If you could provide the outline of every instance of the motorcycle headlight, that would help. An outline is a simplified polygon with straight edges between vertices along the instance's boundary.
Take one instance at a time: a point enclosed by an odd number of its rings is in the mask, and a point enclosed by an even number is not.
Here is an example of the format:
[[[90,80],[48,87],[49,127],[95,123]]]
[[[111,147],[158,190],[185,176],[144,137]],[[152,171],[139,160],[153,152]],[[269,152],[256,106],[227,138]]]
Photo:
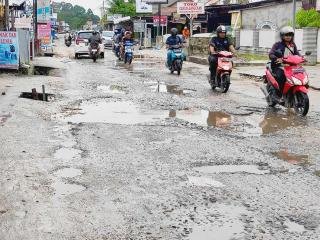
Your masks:
[[[222,68],[225,70],[229,70],[229,67],[225,66]]]
[[[304,82],[294,77],[291,78],[293,79],[291,79],[294,85],[302,85],[302,82]]]

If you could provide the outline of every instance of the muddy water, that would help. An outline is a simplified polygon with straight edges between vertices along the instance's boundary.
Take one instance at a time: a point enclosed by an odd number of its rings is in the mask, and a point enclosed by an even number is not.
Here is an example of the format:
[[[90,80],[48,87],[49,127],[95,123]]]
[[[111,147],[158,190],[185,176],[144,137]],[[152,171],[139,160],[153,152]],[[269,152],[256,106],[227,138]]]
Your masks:
[[[165,119],[168,115],[167,111],[159,110],[143,110],[139,108],[133,103],[129,101],[112,102],[108,102],[101,100],[93,102],[85,102],[81,104],[80,109],[80,114],[74,115],[67,118],[66,117],[66,121],[71,122],[77,123],[86,122],[99,122],[115,124],[124,124],[126,125],[143,123],[156,121],[158,120]]]
[[[97,90],[103,92],[103,93],[114,94],[124,94],[125,92],[125,88],[120,86],[114,85],[99,85],[101,86],[97,86]]]
[[[71,148],[61,148],[57,150],[54,155],[54,158],[59,159],[66,160],[70,160],[74,158],[75,158],[81,154],[81,151],[77,149]]]
[[[82,171],[81,169],[69,168],[62,168],[64,169],[60,169],[53,174],[55,175],[62,178],[74,178],[74,177],[82,175]]]
[[[284,225],[286,228],[288,232],[292,232],[301,233],[305,232],[306,230],[304,226],[297,223],[293,222],[289,220],[287,220],[284,224]]]
[[[196,171],[207,174],[227,173],[242,173],[255,174],[260,175],[269,173],[269,170],[261,170],[255,165],[216,165],[214,166],[204,166],[195,168]]]
[[[246,208],[236,206],[220,204],[216,204],[210,212],[210,216],[217,216],[217,217],[212,224],[206,224],[198,225],[194,226],[190,235],[189,236],[189,240],[223,240],[240,239],[244,239],[244,225],[240,218],[242,214],[247,214]]]
[[[178,85],[173,85],[162,83],[161,82],[159,83],[154,85],[149,88],[153,91],[151,92],[168,93],[178,95],[184,95],[189,94],[195,91],[188,89],[183,89]]]
[[[280,159],[292,164],[297,165],[307,165],[311,164],[311,159],[310,161],[309,155],[302,155],[289,153],[287,150],[280,150],[282,151],[275,152],[272,154]]]

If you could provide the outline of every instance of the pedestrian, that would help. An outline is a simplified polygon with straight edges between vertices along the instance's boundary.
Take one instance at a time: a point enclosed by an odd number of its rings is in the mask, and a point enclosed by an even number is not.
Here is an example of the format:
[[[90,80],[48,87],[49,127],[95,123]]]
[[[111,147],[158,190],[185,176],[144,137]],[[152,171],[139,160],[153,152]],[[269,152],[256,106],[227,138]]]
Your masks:
[[[182,32],[182,34],[184,38],[184,39],[188,39],[190,36],[190,32],[187,26],[185,26]]]

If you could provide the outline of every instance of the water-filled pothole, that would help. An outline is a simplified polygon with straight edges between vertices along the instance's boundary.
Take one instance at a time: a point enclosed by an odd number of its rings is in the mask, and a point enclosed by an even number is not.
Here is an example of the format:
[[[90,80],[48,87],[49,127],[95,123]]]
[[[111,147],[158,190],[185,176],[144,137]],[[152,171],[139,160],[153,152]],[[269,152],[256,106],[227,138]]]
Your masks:
[[[168,93],[178,95],[184,95],[189,94],[196,91],[189,89],[183,89],[178,85],[172,85],[159,82],[159,83],[156,84],[151,86],[150,89],[153,91],[151,92]]]
[[[310,155],[301,155],[289,153],[287,150],[280,150],[282,151],[274,152],[273,155],[280,159],[285,161],[291,164],[298,165],[310,165],[311,163],[309,156]]]
[[[190,185],[192,185],[202,187],[213,187],[220,188],[225,186],[225,185],[218,181],[217,181],[210,177],[202,177],[188,176],[188,180]]]
[[[104,92],[102,93],[115,94],[124,94],[126,88],[121,86],[115,85],[99,85],[101,86],[97,86],[97,90]]]
[[[302,233],[306,231],[305,227],[304,226],[292,221],[288,220],[284,222],[284,226],[285,226],[287,231],[290,232]]]
[[[156,121],[158,120],[165,119],[168,115],[168,111],[162,110],[143,110],[138,107],[133,103],[129,101],[108,102],[102,101],[96,101],[94,102],[83,102],[81,105],[79,114],[71,116],[66,118],[66,121],[71,122],[77,123],[86,122],[99,122],[115,124],[121,124],[126,125],[143,123]]]
[[[58,170],[53,174],[56,175],[57,177],[66,178],[74,178],[74,177],[82,175],[82,171],[81,169],[71,168],[63,168]]]
[[[60,148],[55,152],[54,157],[55,159],[70,160],[71,160],[77,157],[81,154],[81,150],[76,149],[72,148]]]
[[[254,174],[261,175],[266,174],[270,172],[269,170],[263,170],[259,169],[259,167],[255,165],[215,165],[213,166],[208,166],[196,167],[195,170],[202,173],[209,174],[229,173],[241,173]]]

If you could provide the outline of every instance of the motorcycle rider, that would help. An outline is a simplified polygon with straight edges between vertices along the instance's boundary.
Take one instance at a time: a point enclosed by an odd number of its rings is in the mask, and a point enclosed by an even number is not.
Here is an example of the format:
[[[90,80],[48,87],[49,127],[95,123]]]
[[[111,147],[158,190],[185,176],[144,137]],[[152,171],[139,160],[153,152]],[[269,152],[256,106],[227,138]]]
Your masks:
[[[88,39],[90,45],[89,46],[90,54],[91,52],[91,50],[94,49],[98,49],[99,52],[99,44],[103,43],[102,42],[102,40],[100,36],[96,30],[94,30],[92,35],[89,39],[89,41]]]
[[[69,31],[67,31],[64,38],[65,38],[65,45],[68,41],[71,42],[72,40],[72,36]]]
[[[210,75],[210,80],[213,82],[216,76],[216,72],[218,61],[218,57],[215,55],[220,51],[229,51],[236,55],[236,51],[232,43],[227,36],[227,31],[225,26],[221,25],[216,28],[217,36],[212,38],[210,42],[209,47],[210,54],[208,59],[210,67],[209,69],[211,74]]]
[[[174,46],[183,47],[183,43],[181,38],[177,35],[178,31],[176,28],[172,28],[170,32],[171,32],[171,36],[168,37],[166,41],[166,48],[168,49],[167,56],[167,62],[166,64],[169,69],[171,68],[172,62],[173,61],[172,56],[172,51],[174,50],[170,49]]]
[[[271,67],[272,72],[276,75],[276,79],[279,85],[279,89],[278,94],[280,100],[281,100],[283,89],[286,81],[286,77],[282,65],[282,61],[283,63],[282,57],[287,57],[290,55],[300,55],[297,48],[296,44],[294,42],[294,30],[293,28],[289,26],[284,26],[280,31],[280,33],[281,41],[275,43],[269,53],[269,57],[271,61]]]
[[[133,43],[132,31],[131,33],[131,31],[127,31],[125,32],[120,45],[121,45],[120,50],[121,48],[120,52],[121,50],[121,55],[123,58],[125,51],[125,47],[126,43],[131,42],[129,43]]]

